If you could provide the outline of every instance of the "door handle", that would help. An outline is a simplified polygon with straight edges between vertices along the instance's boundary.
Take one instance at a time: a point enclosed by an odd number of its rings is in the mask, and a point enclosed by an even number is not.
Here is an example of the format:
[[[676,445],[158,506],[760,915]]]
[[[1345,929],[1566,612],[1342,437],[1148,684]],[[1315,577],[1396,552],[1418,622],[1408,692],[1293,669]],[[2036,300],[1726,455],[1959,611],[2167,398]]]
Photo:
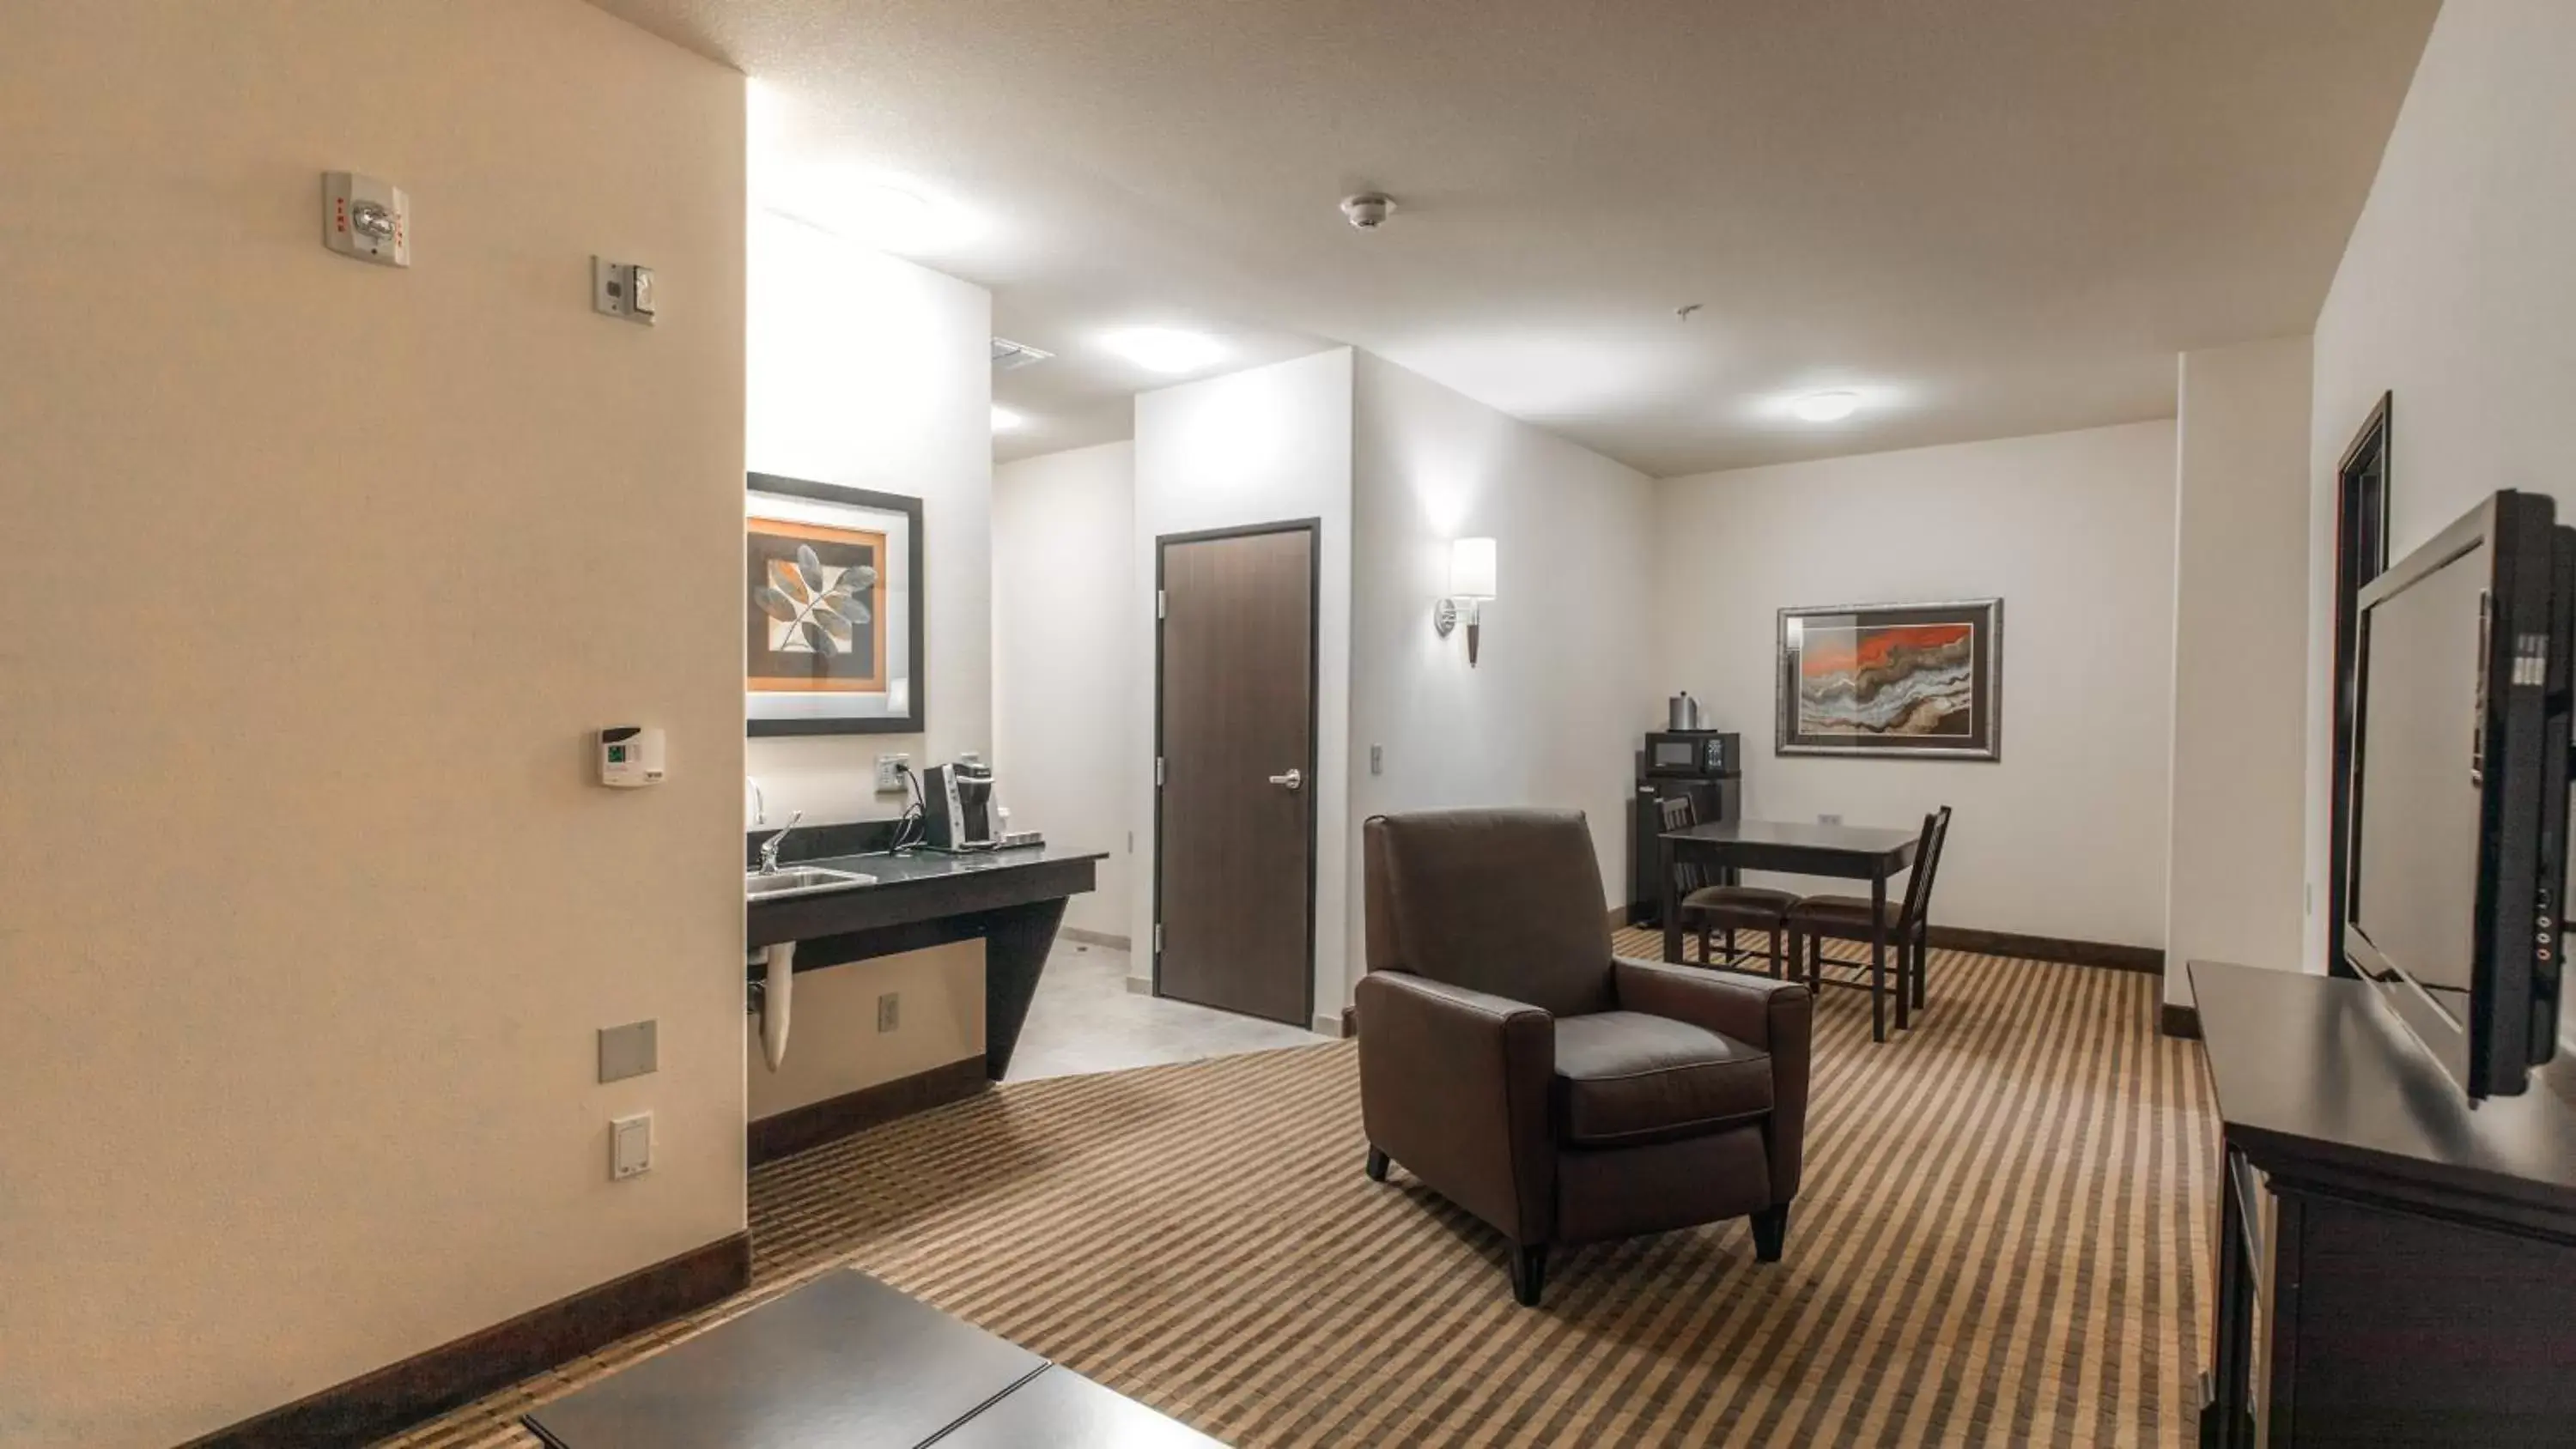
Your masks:
[[[1303,781],[1302,770],[1293,768],[1287,772],[1268,777],[1269,783],[1283,787],[1293,792],[1301,789]]]

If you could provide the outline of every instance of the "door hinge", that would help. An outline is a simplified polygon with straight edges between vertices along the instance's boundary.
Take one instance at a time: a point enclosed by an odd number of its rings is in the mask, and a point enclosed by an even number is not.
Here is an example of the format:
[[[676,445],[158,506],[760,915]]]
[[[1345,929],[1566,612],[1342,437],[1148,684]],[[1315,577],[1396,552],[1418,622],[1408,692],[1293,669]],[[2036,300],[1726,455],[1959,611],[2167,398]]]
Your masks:
[[[1167,591],[1159,588],[1156,592],[1156,617],[1158,621],[1167,618]]]
[[[1165,780],[1165,763],[1163,757],[1157,756],[1155,763],[1155,772],[1154,781],[1157,788],[1163,787]]]
[[[1152,946],[1153,952],[1157,955],[1162,954],[1164,947],[1164,926],[1159,922],[1154,925],[1153,931]]]

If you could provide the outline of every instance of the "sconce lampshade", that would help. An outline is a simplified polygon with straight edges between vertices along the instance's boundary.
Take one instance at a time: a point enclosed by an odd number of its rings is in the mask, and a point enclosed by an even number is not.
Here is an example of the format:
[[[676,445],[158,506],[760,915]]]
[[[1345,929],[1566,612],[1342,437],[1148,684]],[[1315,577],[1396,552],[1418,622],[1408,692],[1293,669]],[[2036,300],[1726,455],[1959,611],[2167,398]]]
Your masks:
[[[1489,600],[1496,597],[1497,571],[1496,541],[1490,537],[1472,537],[1453,540],[1450,567],[1450,596],[1465,600]]]

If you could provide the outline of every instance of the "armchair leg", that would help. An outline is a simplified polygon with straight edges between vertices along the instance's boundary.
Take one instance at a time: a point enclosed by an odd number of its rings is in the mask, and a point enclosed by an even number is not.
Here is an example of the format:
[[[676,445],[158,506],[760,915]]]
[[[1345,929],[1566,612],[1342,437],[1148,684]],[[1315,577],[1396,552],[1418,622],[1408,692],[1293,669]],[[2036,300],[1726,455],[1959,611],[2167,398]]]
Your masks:
[[[1787,1203],[1751,1214],[1750,1223],[1758,1262],[1779,1262],[1783,1256],[1790,1209]]]
[[[1511,1280],[1516,1300],[1524,1306],[1535,1307],[1539,1305],[1543,1291],[1547,1249],[1545,1245],[1526,1246],[1514,1244],[1511,1249]]]
[[[1382,1183],[1387,1180],[1390,1166],[1390,1157],[1383,1151],[1372,1146],[1368,1150],[1365,1170],[1367,1175],[1371,1180]]]

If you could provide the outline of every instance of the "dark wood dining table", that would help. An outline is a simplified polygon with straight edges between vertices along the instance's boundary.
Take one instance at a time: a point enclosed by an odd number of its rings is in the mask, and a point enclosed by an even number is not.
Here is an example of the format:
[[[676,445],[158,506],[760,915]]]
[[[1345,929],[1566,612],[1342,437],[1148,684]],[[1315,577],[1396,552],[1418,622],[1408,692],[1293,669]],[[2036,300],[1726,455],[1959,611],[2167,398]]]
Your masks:
[[[1874,976],[1884,971],[1888,946],[1885,915],[1888,881],[1912,865],[1919,840],[1915,831],[1835,824],[1741,820],[1703,823],[1660,834],[1663,853],[1661,912],[1664,930],[1663,957],[1668,962],[1683,963],[1683,934],[1676,866],[1689,862],[1730,872],[1748,869],[1869,881],[1872,910],[1871,964]],[[1907,985],[1901,964],[1896,994],[1898,1027],[1910,1025]],[[1884,1004],[1873,990],[1873,1035],[1879,1041],[1885,1038]]]

